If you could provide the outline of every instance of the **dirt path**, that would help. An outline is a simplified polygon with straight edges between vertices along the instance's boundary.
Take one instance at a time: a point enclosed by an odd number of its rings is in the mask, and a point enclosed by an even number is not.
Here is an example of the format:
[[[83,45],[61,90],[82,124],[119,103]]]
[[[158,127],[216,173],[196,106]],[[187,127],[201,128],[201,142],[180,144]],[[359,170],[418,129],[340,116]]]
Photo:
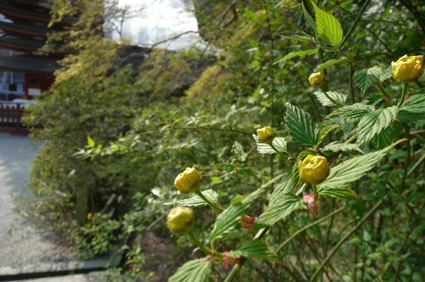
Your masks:
[[[37,152],[37,151],[32,145],[28,144],[28,138],[24,137],[12,136],[7,133],[0,133],[0,251],[0,270],[4,270],[9,268],[34,267],[47,263],[69,260],[66,250],[55,244],[55,235],[42,230],[33,222],[31,222],[16,212],[14,208],[22,209],[14,201],[14,197],[21,199],[33,196],[33,192],[26,184],[31,163]]]

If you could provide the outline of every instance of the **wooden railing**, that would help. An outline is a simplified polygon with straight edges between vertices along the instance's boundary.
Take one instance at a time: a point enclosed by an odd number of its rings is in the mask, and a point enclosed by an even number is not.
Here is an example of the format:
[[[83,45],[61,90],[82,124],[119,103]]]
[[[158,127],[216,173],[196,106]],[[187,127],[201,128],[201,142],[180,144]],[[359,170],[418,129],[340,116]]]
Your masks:
[[[27,135],[30,131],[25,127],[23,126],[22,119],[24,109],[24,105],[15,103],[0,103],[0,131],[4,132],[8,132],[13,135]]]

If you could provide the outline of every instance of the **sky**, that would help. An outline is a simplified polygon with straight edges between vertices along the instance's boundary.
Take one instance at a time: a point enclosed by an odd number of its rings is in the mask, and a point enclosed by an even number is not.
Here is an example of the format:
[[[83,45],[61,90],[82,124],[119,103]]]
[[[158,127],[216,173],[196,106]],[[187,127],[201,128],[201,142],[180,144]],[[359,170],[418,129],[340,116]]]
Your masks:
[[[193,13],[188,10],[193,10],[193,4],[186,4],[181,0],[119,0],[119,6],[122,7],[128,6],[130,10],[130,16],[124,22],[122,30],[122,36],[126,38],[130,38],[132,44],[143,46],[150,46],[157,42],[187,31],[198,31],[197,22]],[[199,36],[195,33],[191,33],[182,36],[175,40],[159,46],[169,49],[177,50],[194,44],[199,41]],[[114,32],[111,38],[119,39],[119,32]]]

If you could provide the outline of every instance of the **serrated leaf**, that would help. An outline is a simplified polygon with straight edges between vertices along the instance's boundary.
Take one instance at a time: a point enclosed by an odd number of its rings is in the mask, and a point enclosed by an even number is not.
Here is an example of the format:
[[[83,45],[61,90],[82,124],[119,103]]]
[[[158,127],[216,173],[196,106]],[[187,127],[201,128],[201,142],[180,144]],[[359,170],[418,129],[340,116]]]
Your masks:
[[[208,257],[200,259],[194,260],[187,262],[179,268],[175,274],[169,278],[168,282],[206,282],[210,280],[212,261],[206,261]]]
[[[360,118],[373,111],[376,108],[373,106],[367,105],[360,103],[356,103],[356,104],[345,106],[340,108],[333,112],[336,114],[347,117],[354,118]]]
[[[425,95],[421,94],[423,95],[415,95],[408,98],[400,108],[399,118],[401,121],[408,122],[414,121],[421,120],[425,119]]]
[[[344,63],[349,61],[348,60],[346,57],[343,57],[339,59],[333,59],[326,61],[327,62],[321,64],[316,68],[316,72],[318,72],[327,68],[335,64],[341,63],[344,62]]]
[[[345,117],[341,119],[341,127],[343,131],[344,135],[344,138],[347,139],[352,135],[354,135],[353,130],[357,121],[357,120],[351,118]]]
[[[178,201],[166,203],[166,205],[170,205],[188,207],[203,207],[207,205],[204,200],[199,197],[199,196],[196,195],[190,198],[184,199]],[[202,191],[202,193],[209,201],[214,202],[218,202],[218,195],[214,190],[210,189]]]
[[[299,164],[295,163],[292,168],[292,187],[290,191],[288,191],[294,193],[298,188],[301,184],[301,181],[299,177],[299,170],[298,165]]]
[[[315,48],[310,48],[302,50],[292,52],[288,54],[283,58],[276,62],[274,63],[276,64],[288,60],[297,56],[301,56],[315,54],[321,48],[319,47],[313,47]]]
[[[235,226],[245,213],[245,205],[241,204],[237,204],[239,205],[233,205],[229,207],[220,214],[217,219],[214,225],[214,227],[211,233],[210,237],[212,242],[221,237],[233,227]]]
[[[382,71],[382,75],[381,73],[379,80],[382,82],[390,78],[392,78],[392,68],[391,66]]]
[[[280,201],[283,195],[291,191],[291,185],[292,187],[291,179],[291,175],[286,175],[286,176],[282,178],[280,183],[276,185],[269,202],[269,205],[273,204],[276,202]]]
[[[378,82],[382,74],[383,73],[381,68],[376,66],[371,68],[359,70],[355,72],[353,78],[356,83],[362,90],[364,92],[371,86],[377,82]]]
[[[278,261],[280,260],[274,252],[263,242],[259,240],[249,240],[251,241],[246,241],[241,244],[241,245],[237,247],[237,249],[230,252],[229,255],[230,257],[237,258],[242,256],[246,258],[250,258],[254,257],[257,258],[261,258],[271,260]]]
[[[306,9],[303,2],[302,4],[303,10],[304,15],[307,23],[312,31],[315,38],[319,38],[319,34],[317,30],[316,24],[314,20],[309,14]]]
[[[332,130],[341,127],[338,125],[327,125],[319,131],[319,135],[318,140],[316,145],[317,147],[321,144],[324,139]]]
[[[382,150],[360,156],[350,159],[332,168],[329,175],[326,180],[319,185],[319,191],[332,188],[346,188],[348,184],[357,180],[361,178],[366,172],[370,170],[398,143],[395,143]]]
[[[393,120],[397,119],[398,113],[398,106],[392,106],[392,107],[381,109],[376,110],[364,116],[360,121],[357,127],[357,143],[362,144],[371,140],[374,136],[378,135],[381,131],[388,127]]]
[[[272,225],[278,221],[290,215],[293,211],[303,207],[305,208],[305,205],[302,199],[294,194],[290,193],[285,193],[278,202],[276,201],[269,205],[268,209],[258,218],[257,223],[260,224]]]
[[[317,7],[317,6],[312,0],[311,2],[315,11],[316,23],[317,29],[319,36],[327,45],[336,47],[341,41],[343,37],[343,31],[339,22],[333,15],[324,11]]]
[[[254,137],[257,147],[257,151],[261,154],[276,154],[275,150],[269,145],[265,143],[259,141],[258,136],[254,134],[253,135],[253,139]],[[286,138],[280,137],[275,137],[272,143],[279,152],[283,153],[287,153],[287,145]]]
[[[312,120],[310,115],[302,110],[296,107],[289,103],[285,104],[287,110],[285,118],[286,124],[290,132],[292,138],[297,144],[305,146],[313,146],[317,143],[319,132],[319,130],[316,125]]]
[[[385,129],[379,134],[373,138],[373,142],[376,148],[378,149],[382,149],[390,145],[393,141],[396,138],[402,133],[403,129],[402,125],[399,123],[392,123],[390,126]]]
[[[340,198],[353,197],[357,197],[357,194],[352,190],[348,188],[327,188],[329,189],[323,188],[325,189],[319,189],[318,193],[319,193],[320,196],[322,196],[330,198]]]
[[[363,152],[357,144],[345,143],[339,143],[336,141],[333,142],[325,146],[322,150],[323,151],[339,152],[352,151],[357,151],[363,154]]]
[[[315,91],[314,94],[322,105],[325,106],[337,106],[321,91]],[[343,104],[347,99],[347,95],[345,94],[333,91],[327,91],[328,96],[337,102],[341,103]]]
[[[232,228],[235,226],[245,213],[245,209],[262,193],[263,193],[266,187],[280,178],[280,175],[271,180],[266,183],[256,190],[240,200],[237,205],[233,205],[223,211],[218,217],[215,223],[212,231],[210,237],[212,243],[217,239],[221,237]]]

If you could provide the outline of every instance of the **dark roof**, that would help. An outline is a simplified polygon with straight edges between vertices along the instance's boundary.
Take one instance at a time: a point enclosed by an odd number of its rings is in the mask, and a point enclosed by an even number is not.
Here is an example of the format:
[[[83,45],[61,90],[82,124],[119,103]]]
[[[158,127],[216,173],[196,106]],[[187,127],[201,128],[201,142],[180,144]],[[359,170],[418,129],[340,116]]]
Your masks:
[[[35,12],[27,11],[29,10],[20,9],[6,5],[0,4],[0,10],[4,15],[7,18],[23,19],[33,21],[38,21],[47,23],[50,22],[51,16],[47,13]],[[63,23],[70,24],[76,22],[77,18],[73,18],[65,17],[62,21]]]
[[[35,40],[23,39],[12,38],[4,37],[0,37],[0,45],[7,49],[22,51],[37,51],[44,46],[44,42]]]
[[[24,4],[33,6],[37,6],[50,9],[53,4],[54,0],[6,0],[6,2],[13,4]]]
[[[25,72],[44,74],[52,74],[55,70],[59,68],[59,66],[56,61],[56,60],[49,57],[37,56],[0,56],[0,70],[8,71]]]
[[[14,23],[3,21],[0,20],[0,28],[7,33],[19,34],[23,34],[27,36],[40,36],[44,37],[50,32],[54,32],[59,30],[56,29],[51,29],[34,25],[27,25],[18,23]]]

